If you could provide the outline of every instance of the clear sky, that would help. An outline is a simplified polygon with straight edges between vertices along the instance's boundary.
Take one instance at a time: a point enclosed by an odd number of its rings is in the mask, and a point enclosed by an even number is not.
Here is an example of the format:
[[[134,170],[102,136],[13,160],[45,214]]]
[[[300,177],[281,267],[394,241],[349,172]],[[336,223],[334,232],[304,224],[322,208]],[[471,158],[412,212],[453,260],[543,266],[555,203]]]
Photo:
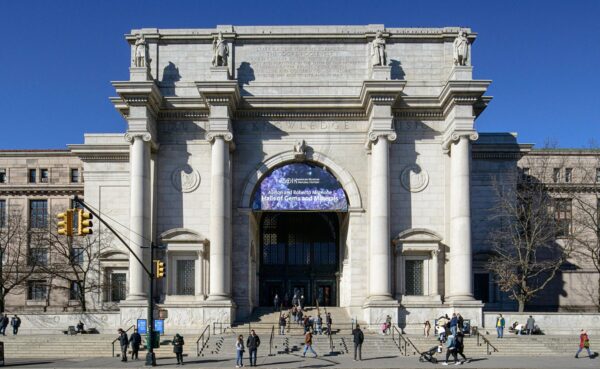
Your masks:
[[[389,27],[427,27],[460,26],[471,27],[479,36],[473,47],[474,78],[494,80],[488,92],[494,99],[477,121],[477,130],[518,132],[520,142],[541,145],[547,139],[558,142],[560,147],[588,147],[591,139],[600,144],[600,0],[543,1],[470,1],[399,1],[311,0],[289,1],[229,0],[165,1],[143,0],[52,1],[0,0],[0,84],[0,106],[1,112],[0,149],[31,148],[63,148],[70,143],[81,143],[85,132],[123,132],[126,124],[110,103],[107,97],[116,95],[109,81],[128,79],[129,51],[123,35],[133,28],[149,27],[164,28],[206,28],[221,24],[243,25],[384,24]]]

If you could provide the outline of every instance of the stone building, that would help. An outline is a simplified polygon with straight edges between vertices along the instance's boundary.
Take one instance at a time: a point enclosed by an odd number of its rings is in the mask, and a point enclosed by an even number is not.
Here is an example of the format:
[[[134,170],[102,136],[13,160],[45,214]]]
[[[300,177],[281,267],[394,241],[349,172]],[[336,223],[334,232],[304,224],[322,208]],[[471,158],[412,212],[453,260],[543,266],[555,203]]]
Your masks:
[[[492,178],[505,179],[531,151],[531,145],[519,144],[513,134],[479,133],[474,123],[492,99],[484,94],[491,81],[472,79],[471,48],[477,33],[459,28],[387,28],[382,25],[359,26],[218,26],[213,29],[134,29],[125,37],[131,46],[130,80],[113,82],[117,96],[110,99],[127,124],[123,133],[85,135],[84,143],[69,145],[70,154],[83,162],[85,199],[126,239],[135,254],[150,264],[148,248],[153,241],[168,271],[157,287],[159,307],[168,310],[167,327],[180,330],[196,329],[212,321],[231,322],[249,315],[254,307],[271,305],[275,295],[290,302],[294,294],[303,295],[307,303],[341,307],[364,322],[379,323],[389,314],[401,323],[419,323],[453,310],[481,325],[484,302],[497,309],[511,307],[497,290],[480,256],[488,252],[486,212],[490,209]],[[144,316],[148,285],[144,271],[126,248],[117,243],[102,256],[103,276],[111,287],[95,298],[100,310],[118,309],[118,315],[100,320],[128,326]],[[109,232],[101,226],[95,230],[101,234]],[[121,288],[126,280],[126,297]]]

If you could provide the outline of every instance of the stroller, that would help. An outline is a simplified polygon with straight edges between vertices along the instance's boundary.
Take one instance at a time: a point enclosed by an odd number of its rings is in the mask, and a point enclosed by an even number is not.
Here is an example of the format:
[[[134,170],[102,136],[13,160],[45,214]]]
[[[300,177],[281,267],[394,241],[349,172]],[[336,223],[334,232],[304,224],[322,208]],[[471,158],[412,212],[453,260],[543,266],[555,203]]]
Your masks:
[[[438,351],[438,346],[434,346],[427,351],[421,352],[419,359],[420,362],[424,362],[426,361],[435,364],[439,361],[438,360],[435,356]]]

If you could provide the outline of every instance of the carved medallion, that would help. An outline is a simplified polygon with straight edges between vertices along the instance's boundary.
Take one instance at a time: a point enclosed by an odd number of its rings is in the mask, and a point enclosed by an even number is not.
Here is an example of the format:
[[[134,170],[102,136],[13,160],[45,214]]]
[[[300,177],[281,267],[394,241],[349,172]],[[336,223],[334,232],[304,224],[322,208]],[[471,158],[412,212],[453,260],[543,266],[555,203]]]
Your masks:
[[[186,193],[192,192],[197,189],[200,183],[200,175],[197,170],[186,164],[178,167],[172,172],[171,179],[174,188],[181,192]]]
[[[429,181],[429,177],[427,171],[417,164],[412,164],[403,169],[400,178],[402,186],[407,190],[411,192],[419,192],[423,190],[427,187]]]

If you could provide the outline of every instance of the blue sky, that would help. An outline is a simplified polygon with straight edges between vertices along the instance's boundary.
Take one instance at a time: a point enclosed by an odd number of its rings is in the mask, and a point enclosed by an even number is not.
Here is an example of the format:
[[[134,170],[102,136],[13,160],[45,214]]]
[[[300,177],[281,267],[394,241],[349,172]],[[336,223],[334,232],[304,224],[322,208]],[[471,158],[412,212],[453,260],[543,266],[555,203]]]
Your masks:
[[[1,149],[36,148],[63,148],[70,143],[82,143],[84,132],[123,132],[126,124],[107,99],[115,93],[109,81],[128,79],[129,51],[123,35],[133,28],[147,27],[170,28],[213,27],[217,24],[254,25],[297,24],[359,24],[382,23],[390,27],[469,26],[480,35],[473,47],[474,78],[494,80],[487,93],[495,98],[477,122],[477,127],[481,132],[500,131],[519,132],[519,142],[542,145],[547,138],[563,147],[587,147],[593,139],[600,145],[600,1],[469,1],[353,1],[324,0],[318,1],[153,1],[149,0],[57,1],[0,0],[1,21],[0,66]]]

